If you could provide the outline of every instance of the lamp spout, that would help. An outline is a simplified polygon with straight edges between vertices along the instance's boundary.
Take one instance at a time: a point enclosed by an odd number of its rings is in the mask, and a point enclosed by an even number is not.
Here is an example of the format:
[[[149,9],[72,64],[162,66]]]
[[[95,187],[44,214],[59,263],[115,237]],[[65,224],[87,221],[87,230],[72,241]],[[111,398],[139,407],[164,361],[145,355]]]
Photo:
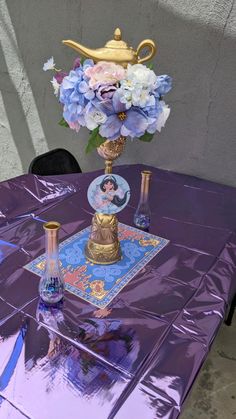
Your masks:
[[[92,49],[90,49],[74,41],[70,40],[63,40],[62,42],[63,44],[68,46],[72,48],[78,52],[79,53],[88,58],[95,58],[94,55],[96,55],[96,51]]]

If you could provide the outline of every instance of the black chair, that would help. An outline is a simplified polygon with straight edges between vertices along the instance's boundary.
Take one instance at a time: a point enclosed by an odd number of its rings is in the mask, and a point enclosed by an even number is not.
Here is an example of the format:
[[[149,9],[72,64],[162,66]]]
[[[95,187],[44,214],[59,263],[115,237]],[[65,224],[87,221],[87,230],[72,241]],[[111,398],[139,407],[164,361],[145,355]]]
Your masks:
[[[68,151],[62,148],[58,148],[45,153],[41,155],[35,157],[30,164],[28,172],[33,174],[45,176],[50,175],[57,175],[75,173],[82,173],[81,169],[77,161],[73,155]]]
[[[232,320],[234,315],[234,313],[236,306],[236,294],[235,294],[230,306],[227,318],[226,318],[225,323],[228,327],[229,326],[232,324]]]

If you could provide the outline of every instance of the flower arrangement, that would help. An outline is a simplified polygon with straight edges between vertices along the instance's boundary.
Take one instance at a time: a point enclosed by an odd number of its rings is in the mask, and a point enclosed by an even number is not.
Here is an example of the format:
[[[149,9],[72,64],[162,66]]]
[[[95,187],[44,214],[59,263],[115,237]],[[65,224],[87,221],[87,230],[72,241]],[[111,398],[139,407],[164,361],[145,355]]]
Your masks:
[[[68,74],[56,69],[53,56],[43,66],[43,71],[52,70],[56,73],[51,81],[55,93],[63,107],[63,117],[59,124],[68,127],[78,132],[81,126],[85,126],[92,132],[86,150],[88,152],[99,146],[108,139],[115,140],[122,136],[149,142],[156,131],[161,131],[170,113],[170,109],[163,99],[164,95],[169,92],[172,86],[172,79],[167,75],[156,76],[151,66],[140,64],[128,65],[127,70],[116,63],[101,61],[96,64],[90,59],[83,60],[78,57],[74,62],[73,67]]]

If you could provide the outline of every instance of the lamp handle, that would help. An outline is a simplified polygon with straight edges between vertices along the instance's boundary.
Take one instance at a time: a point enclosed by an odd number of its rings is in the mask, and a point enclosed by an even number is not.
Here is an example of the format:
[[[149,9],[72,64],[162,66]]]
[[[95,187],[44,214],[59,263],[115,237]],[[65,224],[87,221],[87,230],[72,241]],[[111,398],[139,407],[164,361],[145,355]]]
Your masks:
[[[145,40],[144,40],[138,45],[136,54],[137,54],[138,63],[142,63],[147,61],[151,59],[155,54],[157,49],[155,43],[151,39],[147,39]],[[145,56],[141,58],[139,58],[139,54],[143,48],[148,48],[150,52]]]

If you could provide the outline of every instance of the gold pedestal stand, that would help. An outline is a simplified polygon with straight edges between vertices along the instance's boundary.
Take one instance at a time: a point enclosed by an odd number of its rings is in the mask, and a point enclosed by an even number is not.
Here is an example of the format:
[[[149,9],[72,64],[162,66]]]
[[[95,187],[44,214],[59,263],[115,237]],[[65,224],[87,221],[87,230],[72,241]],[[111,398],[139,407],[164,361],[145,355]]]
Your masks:
[[[118,238],[118,221],[115,214],[104,214],[96,212],[93,217],[90,236],[85,248],[85,255],[88,260],[96,264],[113,264],[121,259],[121,253],[120,244]],[[118,139],[113,141],[107,140],[98,148],[98,154],[105,159],[105,174],[109,174],[112,173],[112,162],[121,155],[125,147],[125,137],[119,137]]]

